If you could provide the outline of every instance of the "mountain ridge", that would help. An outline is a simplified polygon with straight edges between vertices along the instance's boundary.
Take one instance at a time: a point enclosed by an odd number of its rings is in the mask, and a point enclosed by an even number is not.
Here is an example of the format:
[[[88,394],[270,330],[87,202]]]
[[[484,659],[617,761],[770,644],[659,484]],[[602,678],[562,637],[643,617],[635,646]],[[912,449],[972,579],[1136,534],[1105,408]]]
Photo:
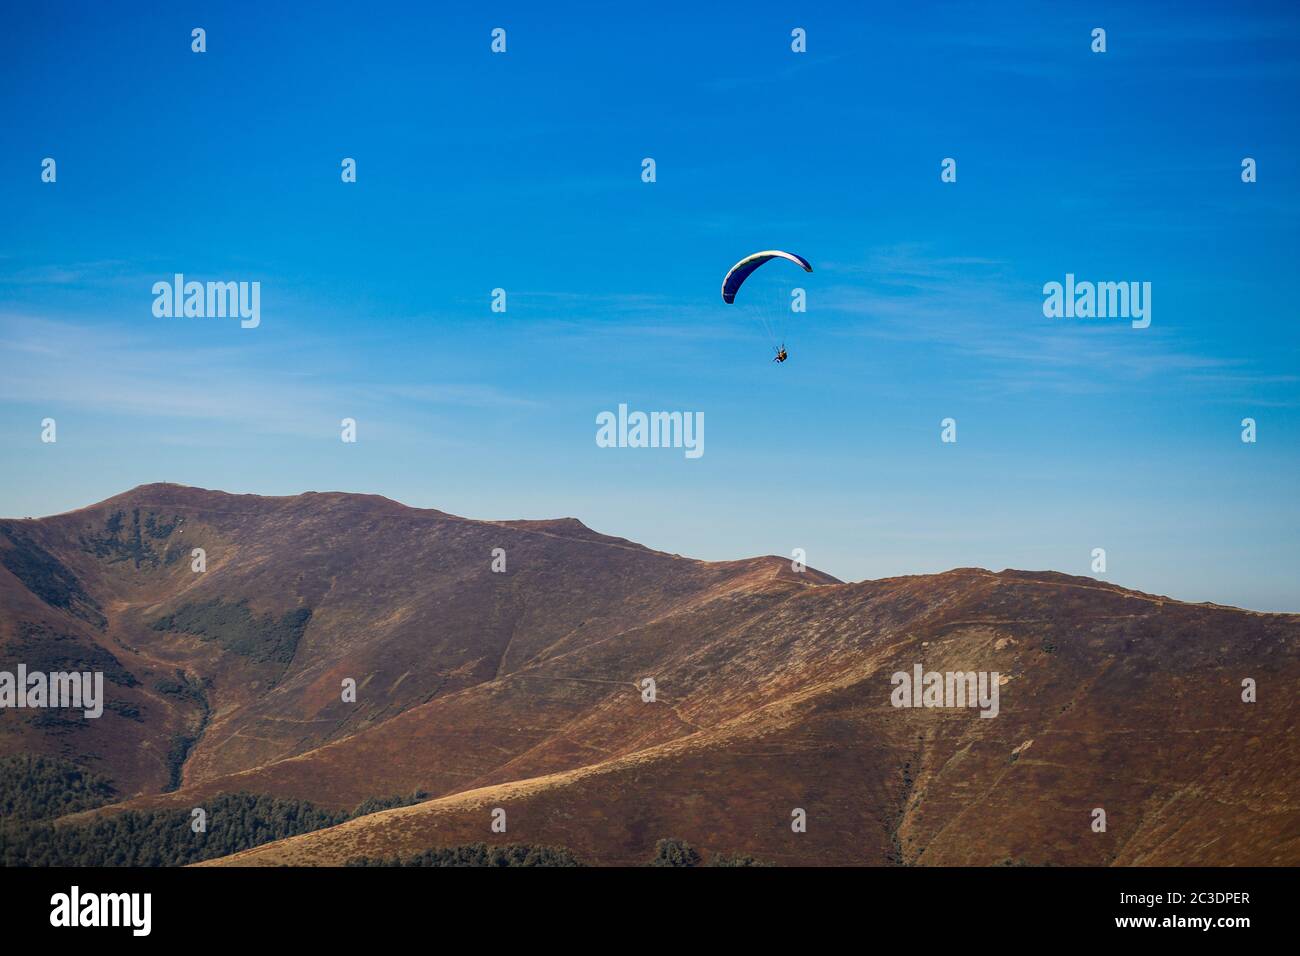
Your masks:
[[[41,519],[0,521],[0,667],[16,654],[112,655],[120,671],[103,721],[40,726],[0,714],[0,751],[71,757],[116,779],[123,799],[70,820],[130,809],[194,806],[219,794],[248,791],[346,810],[367,799],[424,790],[429,801],[251,850],[229,861],[345,863],[349,855],[415,853],[441,842],[491,840],[480,801],[501,794],[515,823],[501,839],[567,846],[591,862],[626,863],[645,858],[655,838],[680,835],[718,852],[745,852],[783,863],[919,863],[1206,861],[1201,842],[1223,848],[1227,862],[1295,861],[1297,809],[1286,794],[1299,760],[1285,732],[1295,701],[1278,691],[1297,675],[1298,616],[1194,604],[1054,571],[962,569],[847,583],[775,556],[701,562],[593,531],[576,519],[481,521],[339,491],[267,498],[165,484],[142,485],[89,507]],[[892,707],[890,675],[918,664],[938,670],[998,671],[1004,683],[1000,716]],[[1061,811],[1085,792],[1113,807],[1121,837],[1092,840],[1085,807]],[[1166,809],[1198,792],[1211,808],[1198,834]],[[981,805],[1041,840],[1029,845],[979,815]],[[792,841],[787,814],[803,805],[818,826]],[[1245,706],[1234,686],[1252,672],[1269,691]],[[1254,797],[1245,809],[1224,788],[1224,778]],[[191,548],[206,549],[207,570],[191,572]],[[341,700],[344,680],[356,680],[356,703]],[[1244,826],[1254,836],[1230,841],[1224,828]],[[1172,833],[1159,847],[1147,846],[1159,826]],[[505,551],[505,571],[492,571],[496,548]]]

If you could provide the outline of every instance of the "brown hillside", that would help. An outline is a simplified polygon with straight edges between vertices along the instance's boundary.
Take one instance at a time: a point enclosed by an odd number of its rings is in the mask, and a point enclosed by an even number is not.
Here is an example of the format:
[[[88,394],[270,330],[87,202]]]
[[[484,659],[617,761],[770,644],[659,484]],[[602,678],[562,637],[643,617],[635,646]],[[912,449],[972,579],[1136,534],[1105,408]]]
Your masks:
[[[249,851],[220,862],[332,864],[477,840],[563,844],[591,863],[643,862],[661,836],[685,837],[709,853],[748,853],[780,863],[856,864],[1293,864],[1300,860],[1299,755],[1296,742],[1297,618],[1179,602],[1055,572],[965,570],[848,584],[773,557],[721,563],[698,562],[593,532],[576,520],[483,522],[403,506],[382,497],[336,494],[267,498],[152,484],[68,515],[0,523],[0,669],[56,648],[107,664],[115,709],[98,721],[39,722],[28,713],[0,713],[0,752],[60,753],[116,780],[132,806],[194,806],[216,793],[248,790],[349,809],[364,799],[425,789],[436,799]],[[933,671],[999,671],[999,716],[982,720],[974,709],[893,708],[890,675],[920,664]],[[179,792],[164,794],[177,738],[190,739]],[[507,810],[508,833],[489,832],[491,808]],[[1259,703],[1241,703],[1241,680],[1258,681]],[[190,571],[191,548],[207,550],[207,572]],[[807,811],[807,833],[790,831],[792,809]],[[339,699],[343,678],[357,681],[357,703]],[[1090,830],[1095,807],[1107,810],[1107,832]],[[653,678],[658,699],[643,702],[639,681]],[[494,548],[506,550],[506,573],[491,571]]]

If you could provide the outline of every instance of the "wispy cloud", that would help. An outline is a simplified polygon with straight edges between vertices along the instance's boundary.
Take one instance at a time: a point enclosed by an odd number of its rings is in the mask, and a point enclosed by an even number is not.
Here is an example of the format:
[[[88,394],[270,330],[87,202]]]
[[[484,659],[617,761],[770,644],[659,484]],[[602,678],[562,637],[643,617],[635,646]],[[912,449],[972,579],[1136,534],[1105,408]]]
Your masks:
[[[254,355],[247,346],[206,346],[202,348],[160,345],[156,338],[124,327],[5,315],[0,316],[0,362],[8,371],[0,381],[0,400],[141,416],[153,419],[183,419],[233,423],[256,432],[316,437],[336,424],[341,409],[388,409],[390,422],[398,417],[394,409],[412,402],[461,407],[530,407],[532,403],[492,386],[472,383],[347,383],[322,371],[302,368],[269,373],[263,366],[266,357]]]
[[[1230,400],[1243,391],[1293,384],[1294,378],[1258,373],[1249,361],[1196,350],[1184,337],[1161,325],[1159,311],[1151,328],[1136,331],[1125,320],[1071,323],[1042,317],[1041,285],[1013,275],[1005,263],[990,259],[927,254],[925,246],[910,244],[875,250],[856,263],[827,263],[823,270],[831,283],[817,293],[819,306],[848,319],[841,334],[923,346],[964,358],[971,383],[1011,391],[1047,388],[1066,393],[1092,392],[1129,386],[1181,389],[1199,383],[1217,385],[1215,400]]]
[[[539,404],[533,400],[509,394],[491,385],[459,384],[415,384],[411,385],[390,385],[370,386],[365,389],[373,395],[434,404],[492,408],[524,408],[535,407]]]
[[[84,286],[89,284],[121,283],[130,276],[123,271],[124,264],[117,260],[98,260],[66,265],[42,264],[7,270],[0,278],[0,283],[15,286]]]

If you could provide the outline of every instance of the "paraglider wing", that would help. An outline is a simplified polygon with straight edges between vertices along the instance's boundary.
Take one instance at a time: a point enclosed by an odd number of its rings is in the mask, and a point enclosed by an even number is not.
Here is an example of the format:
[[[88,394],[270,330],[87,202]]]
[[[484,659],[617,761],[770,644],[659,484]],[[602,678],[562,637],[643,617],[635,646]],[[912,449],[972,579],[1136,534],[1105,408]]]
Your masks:
[[[724,278],[722,286],[722,296],[725,303],[734,303],[736,295],[741,286],[751,273],[767,262],[775,258],[784,258],[798,265],[807,272],[812,273],[812,266],[806,259],[793,253],[777,250],[767,250],[747,256],[730,269]]]

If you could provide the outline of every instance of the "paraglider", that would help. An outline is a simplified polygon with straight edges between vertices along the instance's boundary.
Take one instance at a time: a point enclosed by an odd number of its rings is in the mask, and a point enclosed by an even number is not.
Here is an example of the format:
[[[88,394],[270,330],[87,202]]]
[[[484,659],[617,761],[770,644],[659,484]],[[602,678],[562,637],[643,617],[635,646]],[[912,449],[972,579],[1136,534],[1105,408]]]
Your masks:
[[[780,250],[766,250],[749,255],[734,265],[724,277],[721,290],[724,303],[734,304],[743,284],[758,268],[775,259],[784,259],[797,265],[809,274],[813,271],[811,264],[800,255]],[[775,307],[758,306],[755,313],[765,327],[775,352],[774,363],[784,363],[788,358],[788,351],[773,325],[773,319],[778,319],[788,310],[778,303]]]
[[[722,286],[722,296],[725,303],[733,303],[740,288],[745,281],[754,271],[767,262],[775,258],[783,258],[796,264],[810,274],[813,270],[811,264],[804,258],[795,254],[778,250],[770,250],[756,253],[746,257],[731,268],[724,278]]]

